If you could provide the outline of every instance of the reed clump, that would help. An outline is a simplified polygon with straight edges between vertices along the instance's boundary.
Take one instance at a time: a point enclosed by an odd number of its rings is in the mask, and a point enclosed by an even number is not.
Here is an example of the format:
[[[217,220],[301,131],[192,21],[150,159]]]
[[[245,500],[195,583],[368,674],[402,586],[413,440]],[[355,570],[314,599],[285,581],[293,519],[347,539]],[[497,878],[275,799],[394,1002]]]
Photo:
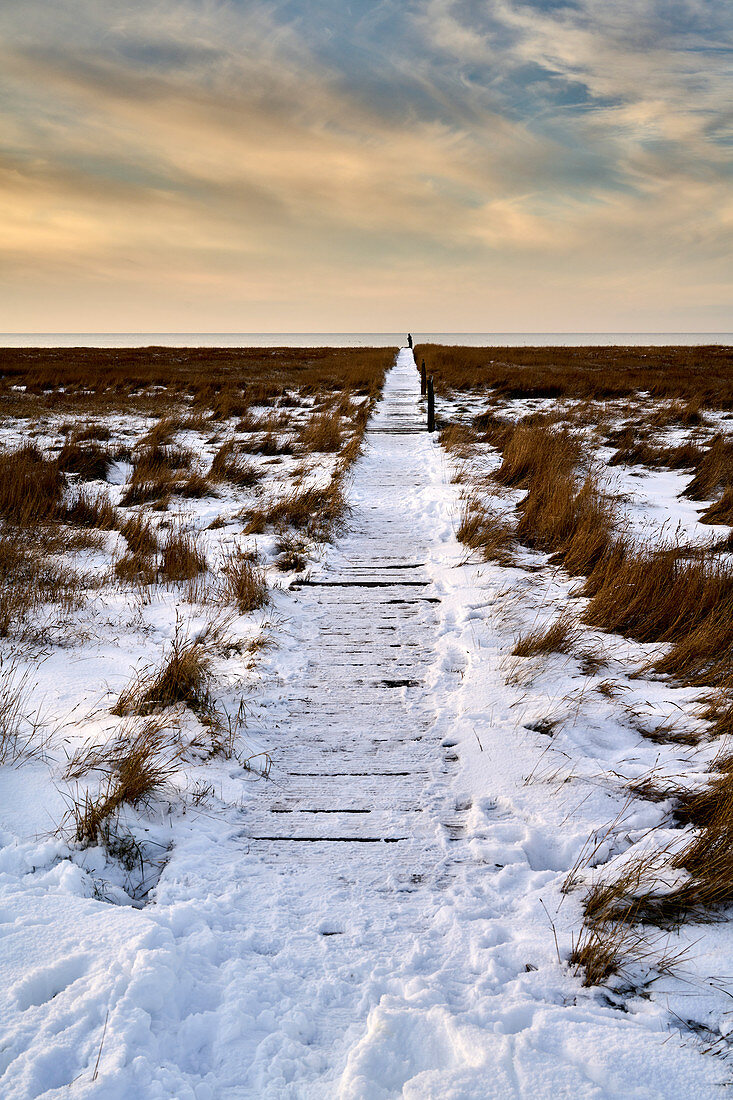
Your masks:
[[[292,491],[283,498],[246,511],[247,524],[246,533],[260,533],[269,527],[282,531],[290,527],[317,541],[328,541],[343,529],[349,508],[345,497],[341,478],[335,477],[327,487],[319,488],[314,487]]]
[[[685,493],[693,500],[709,500],[719,491],[724,491],[733,486],[733,442],[719,435],[714,437],[709,446],[703,453],[696,465],[696,472]]]
[[[555,653],[568,654],[580,636],[581,630],[579,624],[566,615],[561,615],[547,627],[538,627],[518,636],[512,651],[513,655],[521,657],[530,657]]]
[[[135,676],[129,685],[122,691],[112,713],[122,716],[133,715],[149,715],[166,708],[182,704],[199,713],[208,713],[212,710],[211,679],[211,659],[207,653],[204,639],[184,639],[178,630],[171,644],[157,668],[150,668]]]
[[[222,573],[224,580],[224,596],[235,603],[240,614],[246,614],[265,606],[269,599],[269,593],[265,573],[251,558],[234,548],[225,557],[222,564]]]
[[[709,555],[691,560],[676,552],[658,552],[652,547],[639,548],[627,541],[617,540],[611,545],[590,574],[581,593],[591,598],[584,617],[589,625],[631,637],[642,642],[678,642],[698,628],[712,612],[717,612],[733,598],[733,574],[721,556]]]
[[[653,468],[666,468],[678,470],[697,468],[704,453],[700,447],[692,443],[688,443],[672,447],[655,446],[645,440],[632,442],[620,447],[609,460],[609,465],[641,465]]]
[[[104,481],[114,460],[109,451],[102,447],[95,441],[81,441],[78,436],[73,436],[65,442],[56,459],[59,470],[65,474],[75,475],[82,481],[100,480]]]
[[[237,452],[237,447],[235,441],[231,440],[224,443],[214,455],[209,472],[209,478],[214,481],[225,481],[242,488],[250,488],[254,486],[261,480],[263,473],[252,463],[245,460]]]
[[[167,534],[160,548],[160,557],[159,574],[161,578],[173,582],[187,581],[206,571],[208,567],[205,555],[200,543],[200,539],[197,533],[192,531],[172,530]]]
[[[92,528],[107,531],[113,530],[118,526],[119,520],[117,511],[112,504],[108,493],[104,490],[92,491],[88,489],[78,489],[68,501],[59,508],[58,518],[63,522],[77,527]]]
[[[513,564],[516,547],[516,538],[513,527],[509,522],[494,512],[476,493],[464,500],[462,513],[456,533],[456,539],[468,547],[478,552],[484,561],[495,561],[502,566],[509,566]]]
[[[107,771],[106,783],[96,795],[88,791],[72,800],[71,809],[75,827],[75,838],[78,843],[88,845],[108,842],[110,825],[125,804],[137,806],[150,800],[159,793],[176,769],[168,742],[158,724],[146,725],[136,733],[127,735],[123,741],[87,759],[86,767]]]
[[[528,488],[533,481],[536,485],[540,478],[548,482],[559,479],[567,479],[573,472],[580,459],[580,443],[568,431],[555,431],[539,426],[527,426],[520,423],[510,435],[504,447],[502,463],[493,476],[500,483],[508,487]]]
[[[56,462],[45,458],[34,444],[28,444],[16,450],[0,454],[0,516],[8,522],[21,526],[36,526],[39,522],[49,521],[54,517],[61,502],[64,486],[64,479]]]
[[[306,453],[337,453],[342,447],[342,432],[340,418],[337,412],[331,411],[308,418],[299,433],[298,439],[301,449]]]

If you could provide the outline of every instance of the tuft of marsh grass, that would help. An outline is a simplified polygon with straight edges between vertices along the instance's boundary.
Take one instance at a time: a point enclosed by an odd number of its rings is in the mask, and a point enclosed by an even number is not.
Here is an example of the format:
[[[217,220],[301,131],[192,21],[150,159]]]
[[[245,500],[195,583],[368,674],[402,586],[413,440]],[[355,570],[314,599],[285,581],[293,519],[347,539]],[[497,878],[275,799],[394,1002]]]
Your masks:
[[[29,672],[22,669],[15,658],[0,655],[0,765],[15,764],[20,760],[43,755],[44,741],[40,733],[41,725],[32,712],[32,686]]]
[[[259,435],[245,441],[240,442],[239,447],[243,452],[273,457],[294,454],[293,444],[287,439],[280,438],[272,432],[268,432],[263,435]]]
[[[31,637],[37,635],[40,625],[33,622],[33,615],[47,604],[53,604],[64,614],[81,607],[83,587],[82,579],[66,560],[58,557],[60,551],[77,545],[75,540],[62,534],[60,539],[55,538],[42,528],[34,531],[27,527],[15,528],[10,527],[0,533],[0,636]]]
[[[78,489],[64,505],[59,508],[58,518],[64,522],[78,527],[93,528],[107,531],[115,529],[118,525],[118,517],[116,509],[112,504],[109,495],[105,490],[91,491],[87,489]]]
[[[289,527],[302,532],[317,541],[327,541],[342,530],[349,510],[343,490],[342,479],[334,478],[328,487],[296,490],[279,500],[264,504],[246,512],[247,524],[246,533],[261,533],[269,526],[281,531]]]
[[[581,592],[590,598],[584,621],[598,628],[627,635],[643,642],[667,641],[679,642],[703,624],[707,617],[733,598],[733,573],[718,555],[710,555],[691,560],[674,553],[659,553],[652,547],[638,548],[626,541],[615,541],[590,574]]]
[[[479,434],[475,428],[468,424],[456,423],[450,423],[440,431],[439,442],[446,450],[463,458],[467,458],[478,438]]]
[[[133,585],[146,586],[154,584],[158,577],[158,570],[155,558],[142,551],[129,551],[116,559],[114,563],[114,573],[119,580]]]
[[[168,707],[184,704],[197,713],[209,714],[213,705],[210,688],[211,676],[211,659],[206,652],[205,639],[184,639],[178,629],[171,644],[164,653],[159,666],[150,668],[133,677],[132,681],[121,693],[113,710],[114,715],[126,716],[134,714],[149,715]]]
[[[32,443],[19,449],[0,454],[0,516],[7,521],[20,526],[34,526],[41,522],[49,520],[54,516],[61,502],[64,485],[64,479],[56,463],[45,458]]]
[[[208,567],[197,533],[178,530],[172,530],[166,536],[161,546],[159,572],[160,577],[171,582],[187,581],[206,571]]]
[[[224,585],[223,590],[225,597],[235,603],[240,614],[246,614],[266,605],[269,599],[268,588],[264,572],[259,566],[235,548],[225,556],[222,566]]]
[[[529,657],[541,654],[560,653],[568,653],[580,636],[581,630],[578,624],[566,615],[561,615],[547,627],[543,628],[538,627],[517,637],[512,653],[516,656]]]
[[[697,463],[695,475],[686,490],[686,495],[695,500],[709,500],[719,491],[727,489],[733,485],[733,442],[719,435],[714,437],[709,446]]]
[[[501,484],[512,487],[528,488],[532,481],[537,486],[546,483],[550,485],[559,479],[567,480],[574,470],[580,458],[580,446],[578,440],[565,430],[553,431],[541,426],[529,426],[519,423],[510,435],[503,450],[502,464],[493,476]]]
[[[704,454],[696,444],[688,443],[673,447],[655,446],[644,440],[633,440],[625,442],[609,460],[609,465],[643,465],[651,468],[688,469],[696,468]]]
[[[725,489],[720,499],[709,506],[706,510],[700,517],[700,522],[707,524],[717,524],[733,526],[733,484]]]
[[[105,480],[113,461],[112,455],[95,441],[82,442],[77,435],[65,441],[56,459],[58,467],[62,473],[76,475],[81,481]]]
[[[81,768],[106,771],[107,777],[101,790],[94,795],[88,790],[71,800],[71,811],[75,828],[75,838],[78,843],[88,845],[108,842],[110,824],[125,804],[135,806],[148,801],[158,794],[175,770],[169,744],[157,722],[148,723],[135,733],[131,733],[121,742],[89,756],[84,763],[76,761],[75,774],[79,774]]]
[[[235,442],[230,440],[222,445],[214,455],[208,475],[213,481],[226,481],[239,487],[248,488],[255,486],[263,476],[261,471],[250,462],[237,455]]]
[[[120,532],[126,540],[129,550],[134,554],[141,554],[150,555],[156,553],[158,549],[158,538],[150,522],[141,511],[128,516],[119,528]]]
[[[484,561],[496,561],[503,566],[510,566],[513,562],[513,551],[516,546],[516,537],[512,526],[489,508],[475,493],[465,499],[456,534],[458,541],[479,552]]]
[[[282,572],[301,572],[307,568],[307,555],[308,545],[304,540],[288,534],[279,537],[276,544],[277,555],[275,562],[277,569]]]
[[[342,433],[340,423],[340,418],[337,412],[332,411],[309,417],[299,432],[298,441],[302,450],[307,453],[335,453],[340,451],[342,443]]]

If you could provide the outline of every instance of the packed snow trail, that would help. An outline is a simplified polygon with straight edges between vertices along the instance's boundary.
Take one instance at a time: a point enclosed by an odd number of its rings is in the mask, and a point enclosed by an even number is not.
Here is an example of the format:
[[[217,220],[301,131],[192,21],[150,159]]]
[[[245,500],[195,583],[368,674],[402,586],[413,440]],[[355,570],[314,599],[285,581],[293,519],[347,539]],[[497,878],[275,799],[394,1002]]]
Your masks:
[[[222,765],[217,780],[226,810],[191,812],[172,823],[174,844],[152,904],[140,912],[80,896],[72,863],[57,863],[40,877],[16,855],[0,868],[18,887],[11,906],[0,912],[0,935],[20,977],[2,992],[10,1028],[0,1053],[3,1098],[96,1096],[105,1100],[234,1100],[240,1098],[340,1100],[634,1097],[684,1098],[717,1096],[722,1067],[669,1033],[666,1014],[640,996],[619,1011],[602,992],[582,991],[578,976],[559,958],[580,916],[558,889],[600,813],[587,796],[573,815],[566,785],[526,781],[544,757],[540,738],[519,724],[498,665],[502,646],[492,614],[503,580],[501,568],[466,566],[452,532],[458,501],[436,442],[423,430],[413,353],[403,349],[389,375],[351,485],[350,531],[329,553],[327,562],[299,591],[281,596],[277,607],[287,617],[280,646],[269,658],[272,674],[255,716],[258,735],[274,759],[270,779],[253,782],[235,765]]]

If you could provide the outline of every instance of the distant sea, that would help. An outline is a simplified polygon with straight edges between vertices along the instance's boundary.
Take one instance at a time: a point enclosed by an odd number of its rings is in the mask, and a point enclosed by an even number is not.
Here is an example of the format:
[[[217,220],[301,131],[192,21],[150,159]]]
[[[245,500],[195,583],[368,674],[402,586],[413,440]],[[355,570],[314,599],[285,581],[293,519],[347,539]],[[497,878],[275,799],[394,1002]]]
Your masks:
[[[407,340],[406,332],[378,333],[193,333],[160,333],[0,333],[0,347],[145,347],[152,346],[185,347],[305,347],[331,346],[339,347],[402,346]],[[413,335],[414,342],[472,346],[688,345],[733,345],[733,333],[720,332],[700,333],[621,333],[617,332],[591,333],[524,332],[520,333],[470,333],[462,332],[424,333],[415,331]]]

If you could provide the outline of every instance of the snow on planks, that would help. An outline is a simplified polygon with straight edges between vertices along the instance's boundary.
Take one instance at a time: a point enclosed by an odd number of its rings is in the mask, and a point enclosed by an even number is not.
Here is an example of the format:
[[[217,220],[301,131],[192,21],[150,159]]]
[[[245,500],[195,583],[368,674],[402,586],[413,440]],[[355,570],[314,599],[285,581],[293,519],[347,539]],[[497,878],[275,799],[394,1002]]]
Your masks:
[[[322,852],[327,845],[393,844],[407,846],[409,853],[382,853],[383,872],[388,875],[392,863],[399,879],[427,881],[444,858],[440,835],[449,833],[424,803],[431,776],[450,767],[433,726],[435,717],[425,679],[434,657],[432,646],[439,600],[425,567],[430,545],[430,527],[410,504],[425,486],[425,469],[414,436],[425,431],[416,400],[416,373],[408,357],[387,379],[384,397],[366,434],[367,449],[377,446],[382,470],[377,494],[371,493],[373,473],[368,455],[357,468],[354,495],[371,495],[370,506],[357,508],[348,533],[328,567],[311,576],[298,593],[298,618],[314,624],[308,644],[308,666],[289,711],[299,725],[298,738],[289,745],[289,764],[248,811],[244,837],[272,844],[309,841],[309,851],[297,855],[311,863],[314,875],[334,873],[333,856]],[[358,853],[344,850],[339,857],[358,878]],[[460,826],[451,812],[450,835],[456,837]],[[258,850],[258,858],[268,860],[270,853]]]

